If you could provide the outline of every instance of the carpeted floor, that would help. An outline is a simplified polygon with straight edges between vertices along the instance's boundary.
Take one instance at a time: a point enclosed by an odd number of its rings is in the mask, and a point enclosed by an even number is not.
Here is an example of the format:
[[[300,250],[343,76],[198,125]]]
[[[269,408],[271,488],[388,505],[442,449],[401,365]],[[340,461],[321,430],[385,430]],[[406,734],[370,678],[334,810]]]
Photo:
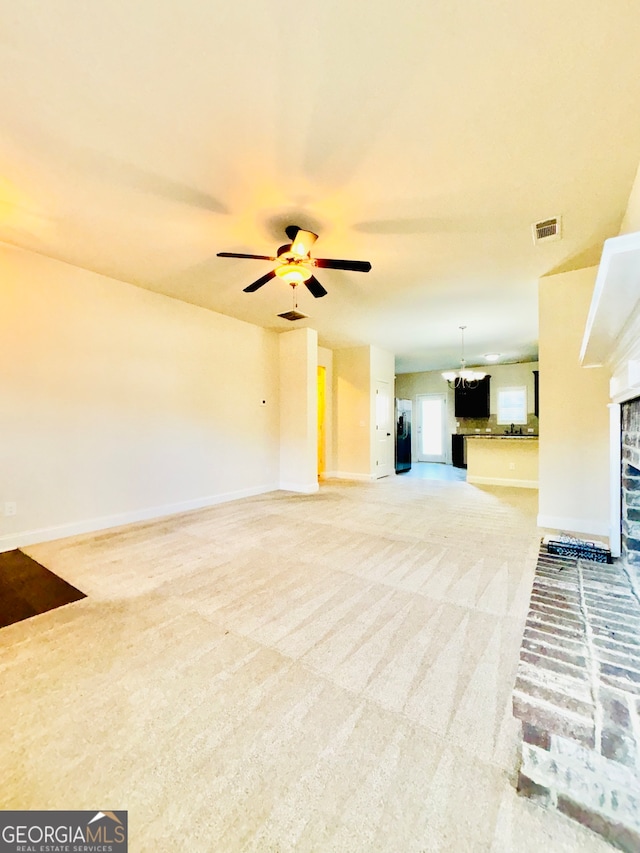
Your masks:
[[[31,555],[87,592],[87,599],[0,630],[1,657],[0,808],[128,809],[131,853],[267,851],[271,853],[425,853],[429,851],[516,853],[611,850],[604,841],[560,815],[546,813],[514,793],[519,728],[511,713],[511,693],[537,553],[536,493],[528,490],[477,488],[466,483],[395,478],[369,483],[330,482],[312,497],[275,493],[159,521],[27,548]]]

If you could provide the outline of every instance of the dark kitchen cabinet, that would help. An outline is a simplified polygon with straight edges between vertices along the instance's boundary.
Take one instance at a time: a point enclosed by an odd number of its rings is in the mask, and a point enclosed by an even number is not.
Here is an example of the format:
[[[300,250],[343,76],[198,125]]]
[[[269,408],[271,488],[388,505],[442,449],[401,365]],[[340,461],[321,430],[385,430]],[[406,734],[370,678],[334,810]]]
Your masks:
[[[458,418],[488,418],[490,414],[490,376],[485,376],[485,378],[475,383],[475,387],[456,387],[455,392],[455,416]]]
[[[452,440],[452,466],[459,468],[466,468],[466,449],[465,444],[466,438],[464,435],[452,434],[451,438]]]

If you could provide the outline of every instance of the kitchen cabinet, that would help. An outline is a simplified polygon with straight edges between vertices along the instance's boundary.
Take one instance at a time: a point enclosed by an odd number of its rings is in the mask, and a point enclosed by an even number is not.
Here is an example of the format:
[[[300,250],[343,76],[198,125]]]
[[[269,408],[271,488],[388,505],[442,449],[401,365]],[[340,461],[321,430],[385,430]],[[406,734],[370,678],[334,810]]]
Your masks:
[[[466,459],[466,436],[457,434],[452,434],[451,438],[452,442],[452,466],[459,468],[467,468]]]
[[[475,387],[456,387],[454,400],[455,402],[455,416],[458,418],[488,418],[490,414],[490,376],[485,376],[485,378],[475,383]]]

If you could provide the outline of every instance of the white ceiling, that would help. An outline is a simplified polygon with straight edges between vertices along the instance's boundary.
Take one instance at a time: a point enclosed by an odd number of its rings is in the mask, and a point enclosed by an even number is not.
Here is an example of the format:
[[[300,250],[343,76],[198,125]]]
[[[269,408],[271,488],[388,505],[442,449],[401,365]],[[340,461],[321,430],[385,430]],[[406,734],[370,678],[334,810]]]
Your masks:
[[[459,324],[467,324],[466,353],[470,363],[497,349],[505,360],[533,359],[537,353],[537,278],[547,272],[597,263],[604,239],[617,233],[640,157],[640,4],[632,0],[536,0],[535,4],[514,0],[327,0],[311,3],[299,0],[0,0],[0,117],[0,240],[269,328],[288,331],[294,325],[275,316],[291,307],[291,290],[277,278],[252,295],[241,289],[271,269],[268,261],[217,259],[219,250],[273,255],[291,222],[318,232],[314,255],[372,261],[369,274],[318,269],[317,276],[330,293],[318,301],[299,287],[299,307],[326,347],[373,343],[396,353],[398,372],[455,366],[460,356]],[[563,215],[564,240],[534,247],[530,224],[553,215]]]

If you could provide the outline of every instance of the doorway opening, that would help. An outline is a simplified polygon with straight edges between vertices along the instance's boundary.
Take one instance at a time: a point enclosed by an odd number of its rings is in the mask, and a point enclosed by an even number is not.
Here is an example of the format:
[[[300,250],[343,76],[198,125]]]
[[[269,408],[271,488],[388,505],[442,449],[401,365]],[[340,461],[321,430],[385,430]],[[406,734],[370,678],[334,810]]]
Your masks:
[[[433,462],[446,463],[447,459],[446,431],[447,421],[447,407],[446,394],[417,395],[417,425],[418,439],[417,458],[419,462]]]

